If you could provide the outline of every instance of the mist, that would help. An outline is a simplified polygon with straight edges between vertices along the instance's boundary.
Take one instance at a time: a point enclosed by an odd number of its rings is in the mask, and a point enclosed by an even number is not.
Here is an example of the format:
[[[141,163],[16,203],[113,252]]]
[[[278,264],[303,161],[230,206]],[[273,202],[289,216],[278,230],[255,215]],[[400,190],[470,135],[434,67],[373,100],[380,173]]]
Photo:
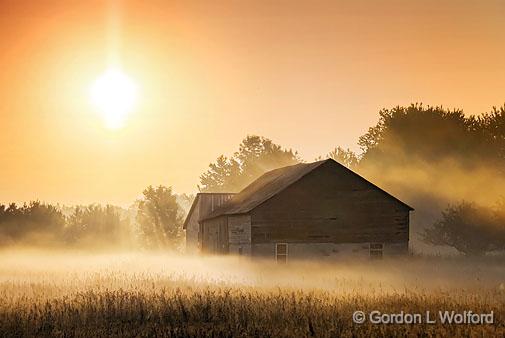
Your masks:
[[[306,260],[291,261],[286,265],[279,265],[271,261],[254,260],[237,256],[190,256],[160,252],[134,252],[92,253],[88,251],[72,252],[57,250],[42,250],[15,248],[0,251],[1,266],[0,271],[0,289],[25,288],[26,284],[42,287],[54,288],[61,297],[65,293],[121,289],[154,288],[182,288],[197,289],[210,287],[229,288],[254,288],[259,291],[275,291],[278,287],[284,290],[327,291],[341,295],[356,292],[366,295],[384,295],[402,292],[416,293],[449,291],[463,294],[489,292],[505,296],[505,280],[503,274],[503,261],[498,259],[485,261],[477,259],[447,258],[390,258],[379,261],[359,259],[343,259],[336,262],[318,262]]]

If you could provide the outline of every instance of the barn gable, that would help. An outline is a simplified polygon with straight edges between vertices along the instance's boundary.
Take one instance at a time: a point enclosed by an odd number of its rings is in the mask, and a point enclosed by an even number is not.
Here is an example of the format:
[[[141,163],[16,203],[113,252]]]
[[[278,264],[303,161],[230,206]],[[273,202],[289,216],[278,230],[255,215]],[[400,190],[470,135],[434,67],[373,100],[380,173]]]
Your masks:
[[[407,243],[409,238],[409,212],[412,208],[383,191],[349,170],[338,170],[341,166],[333,161],[325,161],[322,165],[250,211],[253,242],[257,244],[281,242],[292,243],[367,243],[374,242]]]

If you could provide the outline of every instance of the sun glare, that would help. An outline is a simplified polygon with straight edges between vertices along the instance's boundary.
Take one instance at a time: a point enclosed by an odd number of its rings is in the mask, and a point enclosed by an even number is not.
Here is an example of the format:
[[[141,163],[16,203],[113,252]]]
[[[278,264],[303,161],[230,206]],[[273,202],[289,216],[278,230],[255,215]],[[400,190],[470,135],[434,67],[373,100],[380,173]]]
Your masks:
[[[91,100],[102,115],[105,121],[106,126],[111,129],[117,129],[122,127],[128,114],[133,110],[137,100],[137,86],[129,77],[120,70],[112,67],[99,77],[92,86],[90,92]]]

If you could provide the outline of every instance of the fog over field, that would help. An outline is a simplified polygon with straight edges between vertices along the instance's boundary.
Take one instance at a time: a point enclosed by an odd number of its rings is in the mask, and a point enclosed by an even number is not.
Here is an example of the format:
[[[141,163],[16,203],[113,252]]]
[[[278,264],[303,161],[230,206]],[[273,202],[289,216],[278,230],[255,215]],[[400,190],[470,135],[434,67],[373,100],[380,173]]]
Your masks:
[[[406,329],[412,334],[500,336],[505,332],[505,281],[503,261],[489,259],[485,261],[473,260],[406,257],[402,259],[343,261],[333,264],[291,261],[285,266],[237,257],[185,257],[160,253],[137,253],[91,254],[83,252],[9,250],[0,252],[0,335],[7,336],[15,332],[21,335],[61,335],[65,332],[89,337],[98,335],[219,336],[233,332],[237,335],[286,336],[355,336],[396,335]],[[377,325],[368,321],[363,324],[353,324],[352,316],[355,311],[379,311],[387,314],[447,311],[493,313],[494,324],[470,325],[419,324]]]
[[[122,252],[95,254],[81,251],[63,251],[55,250],[45,251],[25,249],[1,251],[0,282],[5,283],[9,282],[60,286],[95,287],[104,288],[92,282],[95,277],[106,280],[107,288],[119,288],[126,287],[121,279],[108,278],[116,274],[124,275],[127,281],[156,279],[160,286],[181,282],[187,286],[251,287],[268,288],[284,287],[311,290],[317,289],[347,292],[359,289],[366,293],[380,293],[399,292],[408,290],[427,291],[468,291],[475,292],[486,291],[505,292],[505,263],[500,258],[472,259],[429,257],[414,257],[388,258],[372,261],[365,259],[343,259],[330,262],[319,262],[311,260],[291,261],[285,266],[269,261],[253,260],[247,257],[229,256],[188,256],[173,254],[149,252]]]

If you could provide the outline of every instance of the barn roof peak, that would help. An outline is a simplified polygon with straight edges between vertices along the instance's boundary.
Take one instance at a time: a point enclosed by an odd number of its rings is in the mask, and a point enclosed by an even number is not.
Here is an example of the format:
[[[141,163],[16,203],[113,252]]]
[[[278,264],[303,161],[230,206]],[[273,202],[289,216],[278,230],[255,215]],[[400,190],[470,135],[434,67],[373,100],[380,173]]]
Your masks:
[[[332,159],[327,159],[310,163],[301,163],[272,170],[265,173],[241,191],[233,196],[227,203],[200,220],[206,220],[225,215],[241,214],[250,212],[250,211],[279,193],[325,163],[331,163],[334,165],[338,165],[338,169],[344,170],[351,173],[385,194],[410,210],[414,210],[413,208],[367,180],[358,174]]]

